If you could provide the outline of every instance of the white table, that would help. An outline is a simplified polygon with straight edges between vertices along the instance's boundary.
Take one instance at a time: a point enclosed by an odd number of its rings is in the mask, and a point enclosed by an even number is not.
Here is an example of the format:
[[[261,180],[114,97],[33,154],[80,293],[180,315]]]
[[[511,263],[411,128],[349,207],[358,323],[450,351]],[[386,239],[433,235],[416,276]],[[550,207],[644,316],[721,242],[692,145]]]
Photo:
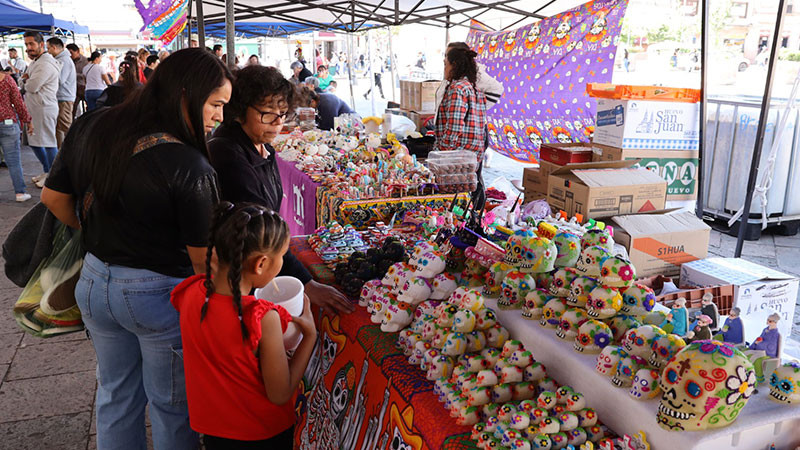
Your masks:
[[[765,384],[759,386],[759,392],[750,399],[736,420],[730,426],[701,432],[673,432],[665,430],[657,424],[656,415],[659,398],[644,401],[635,400],[628,395],[628,390],[614,387],[609,378],[601,375],[595,371],[596,355],[582,354],[572,350],[573,341],[566,341],[556,337],[555,330],[539,326],[538,321],[529,321],[522,318],[519,310],[503,311],[496,307],[496,300],[487,299],[487,305],[496,311],[501,323],[508,329],[512,337],[521,341],[533,354],[536,360],[545,365],[548,375],[560,383],[566,384],[583,393],[588,405],[596,410],[601,421],[617,433],[633,435],[643,430],[653,450],[692,449],[714,450],[732,448],[747,450],[766,450],[771,443],[778,449],[793,449],[800,444],[800,405],[792,406],[776,403],[768,398],[769,385]]]

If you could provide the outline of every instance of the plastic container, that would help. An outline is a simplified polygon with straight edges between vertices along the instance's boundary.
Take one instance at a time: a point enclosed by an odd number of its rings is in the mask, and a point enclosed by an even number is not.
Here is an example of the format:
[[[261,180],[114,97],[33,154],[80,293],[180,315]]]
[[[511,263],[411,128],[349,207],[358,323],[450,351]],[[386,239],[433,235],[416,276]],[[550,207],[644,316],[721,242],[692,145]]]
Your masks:
[[[477,176],[474,172],[472,173],[444,174],[436,174],[436,181],[439,188],[439,192],[444,194],[466,192],[473,192],[477,187]]]
[[[306,107],[301,107],[296,109],[298,126],[305,131],[310,130],[316,127],[316,112],[314,108]]]
[[[294,317],[300,316],[303,312],[304,294],[304,287],[301,281],[293,277],[287,276],[275,277],[267,286],[255,290],[255,297],[266,300],[283,307]],[[302,340],[302,334],[295,324],[290,322],[287,327],[286,331],[283,335],[285,348],[290,351],[294,351]]]

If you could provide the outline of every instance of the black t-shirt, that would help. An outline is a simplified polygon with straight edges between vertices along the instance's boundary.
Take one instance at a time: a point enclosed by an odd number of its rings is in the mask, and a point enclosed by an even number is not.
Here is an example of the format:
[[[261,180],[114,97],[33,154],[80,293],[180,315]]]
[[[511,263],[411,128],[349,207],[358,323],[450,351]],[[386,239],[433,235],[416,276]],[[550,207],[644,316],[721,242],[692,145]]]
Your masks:
[[[347,103],[334,94],[328,93],[320,93],[317,108],[319,116],[319,122],[318,127],[323,130],[332,130],[334,125],[334,118],[346,113],[354,113]]]
[[[82,225],[82,238],[86,250],[106,263],[134,268],[139,268],[174,277],[186,277],[193,274],[193,269],[185,246],[200,247],[206,246],[212,210],[219,198],[215,173],[209,162],[196,148],[180,143],[163,143],[139,152],[132,157],[126,173],[122,174],[123,180],[119,196],[120,207],[118,214],[110,214],[101,208],[99,202],[93,202]],[[85,140],[91,133],[91,127],[104,110],[85,115],[72,126],[44,184],[51,190],[76,196],[79,206],[91,182],[89,171],[84,165],[88,160]]]

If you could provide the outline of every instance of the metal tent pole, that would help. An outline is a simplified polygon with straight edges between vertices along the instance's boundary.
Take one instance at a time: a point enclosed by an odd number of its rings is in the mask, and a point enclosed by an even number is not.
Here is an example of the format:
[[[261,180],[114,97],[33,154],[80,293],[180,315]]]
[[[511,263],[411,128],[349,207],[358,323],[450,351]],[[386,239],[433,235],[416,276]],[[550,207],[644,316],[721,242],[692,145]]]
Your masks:
[[[389,50],[391,78],[392,96],[392,100],[397,103],[396,91],[395,93],[396,75],[396,66],[395,56],[393,51],[392,38],[392,27],[387,27],[389,38]]]
[[[200,48],[206,48],[205,39],[204,14],[203,9],[203,0],[197,0],[196,5],[196,14],[198,38],[198,44]]]
[[[312,73],[313,71],[314,76],[316,76],[318,67],[317,68],[316,49],[315,31],[311,30],[311,44],[312,50],[310,54],[312,69],[313,67]]]
[[[232,69],[236,67],[235,32],[234,23],[234,0],[225,0],[225,21],[226,43],[227,63],[228,67]]]
[[[705,138],[705,132],[707,124],[707,112],[708,106],[707,102],[708,94],[707,90],[708,44],[709,46],[708,31],[709,22],[708,13],[708,4],[710,0],[701,0],[701,97],[700,108],[698,165],[696,170],[697,184],[696,216],[702,220],[704,209],[704,190],[703,186],[704,178]]]
[[[777,57],[778,41],[781,35],[782,24],[785,5],[784,0],[779,0],[775,26],[773,34],[767,75],[756,134],[752,159],[750,168],[743,212],[740,218],[737,242],[734,255],[737,258],[741,256],[744,239],[749,220],[751,205],[757,179],[758,167],[760,163],[766,125],[768,117],[774,73],[777,63]]]
[[[348,37],[347,45],[348,53],[347,60],[348,72],[348,76],[350,91],[350,106],[355,110],[355,101],[354,92],[353,81],[355,77],[354,73],[353,58],[353,50],[352,33],[348,33],[347,37]]]
[[[193,0],[188,0],[187,7],[187,30],[186,35],[187,41],[187,48],[191,48],[192,14],[192,6]]]
[[[371,31],[367,31],[366,35],[367,45],[367,54],[369,59],[367,62],[369,70],[368,76],[370,81],[370,95],[371,111],[371,115],[375,116],[375,83],[374,72],[375,68],[372,66],[375,62],[372,51],[372,35]]]

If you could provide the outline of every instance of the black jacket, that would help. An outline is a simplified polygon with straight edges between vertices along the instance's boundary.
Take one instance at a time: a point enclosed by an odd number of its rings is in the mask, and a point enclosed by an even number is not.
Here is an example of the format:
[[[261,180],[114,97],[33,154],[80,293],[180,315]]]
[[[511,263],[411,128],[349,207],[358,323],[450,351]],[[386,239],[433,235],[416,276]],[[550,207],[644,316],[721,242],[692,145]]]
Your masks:
[[[234,203],[249,202],[261,205],[279,213],[283,196],[280,174],[278,170],[275,151],[271,146],[267,145],[270,155],[266,159],[262,157],[238,122],[224,123],[216,129],[208,145],[211,164],[216,170],[221,192],[221,198]],[[305,284],[313,278],[291,251],[287,251],[280,275],[293,276]]]

